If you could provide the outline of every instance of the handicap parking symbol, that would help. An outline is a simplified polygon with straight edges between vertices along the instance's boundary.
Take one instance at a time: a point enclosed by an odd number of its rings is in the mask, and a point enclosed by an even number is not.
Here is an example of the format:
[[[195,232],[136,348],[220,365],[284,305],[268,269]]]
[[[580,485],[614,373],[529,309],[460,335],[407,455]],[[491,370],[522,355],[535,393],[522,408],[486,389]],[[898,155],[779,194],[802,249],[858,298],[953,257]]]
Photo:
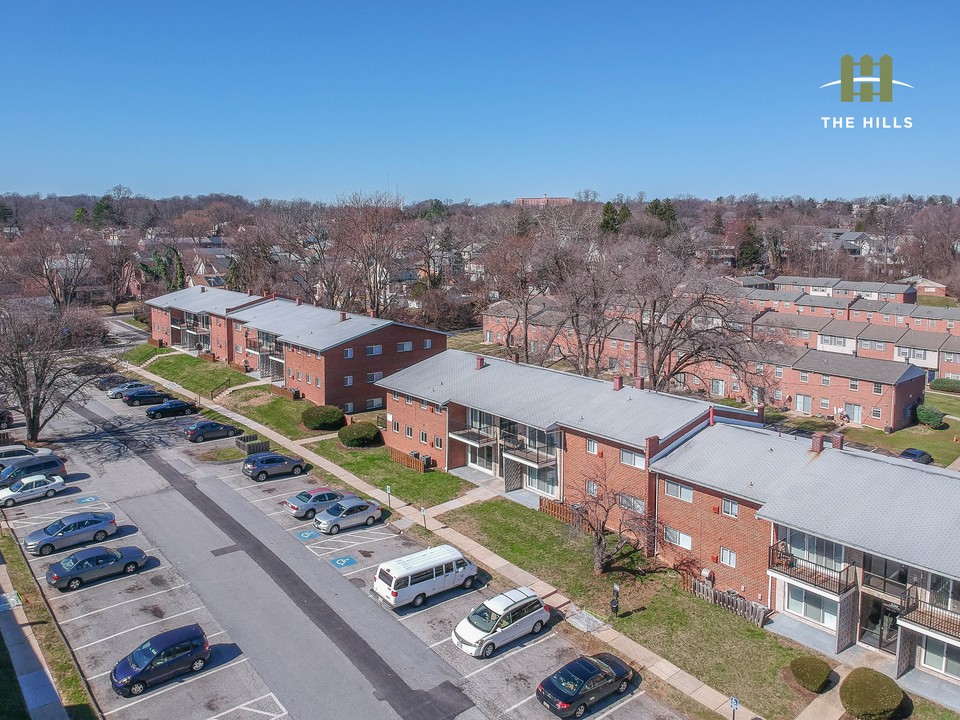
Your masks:
[[[297,538],[303,542],[307,542],[316,538],[320,536],[319,530],[311,529],[301,531],[296,534]]]
[[[353,557],[348,555],[332,559],[330,561],[336,568],[341,569],[349,566],[357,563]]]
[[[94,495],[89,495],[80,498],[76,500],[77,504],[83,504],[94,503],[99,500],[98,496]]]

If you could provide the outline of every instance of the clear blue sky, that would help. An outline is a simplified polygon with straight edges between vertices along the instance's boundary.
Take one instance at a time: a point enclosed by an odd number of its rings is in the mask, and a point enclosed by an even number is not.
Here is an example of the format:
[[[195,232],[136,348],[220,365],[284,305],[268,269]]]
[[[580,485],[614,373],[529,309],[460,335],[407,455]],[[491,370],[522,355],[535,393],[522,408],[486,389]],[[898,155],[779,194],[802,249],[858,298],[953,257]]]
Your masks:
[[[749,193],[826,197],[908,193],[960,195],[959,2],[619,2],[421,2],[184,0],[72,2],[8,0],[3,8],[0,192],[101,193],[119,183],[150,197],[221,192],[260,197],[330,200],[353,191],[396,190],[409,200],[437,197],[481,203],[532,195],[570,195],[588,187],[607,197],[644,191],[650,197],[689,194],[705,197]],[[839,103],[839,89],[818,87],[839,77],[839,58],[843,53],[893,56],[895,77],[916,89],[895,88],[893,103]],[[911,130],[823,130],[820,115],[912,116]]]

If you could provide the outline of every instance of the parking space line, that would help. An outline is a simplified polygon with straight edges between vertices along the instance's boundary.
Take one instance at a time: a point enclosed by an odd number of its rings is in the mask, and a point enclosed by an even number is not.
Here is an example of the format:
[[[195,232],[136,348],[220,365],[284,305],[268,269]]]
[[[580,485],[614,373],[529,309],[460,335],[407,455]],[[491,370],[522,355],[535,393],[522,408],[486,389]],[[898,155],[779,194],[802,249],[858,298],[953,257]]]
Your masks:
[[[266,514],[268,517],[280,514],[287,513],[287,511],[282,509],[280,510],[274,511]]]
[[[385,536],[383,537],[354,543],[354,544],[339,548],[335,548],[323,553],[315,553],[319,557],[323,557],[327,555],[349,549],[360,545],[364,545],[389,539],[390,536]],[[313,546],[308,546],[313,550]]]
[[[278,714],[247,707],[249,705],[271,697],[281,709],[283,707],[272,692],[237,705],[227,710],[221,712],[207,720],[214,720],[237,710],[241,710],[252,712],[256,714],[264,715],[273,718]],[[285,709],[281,715],[286,713]]]
[[[472,677],[490,668],[522,651],[533,647],[541,643],[554,637],[558,637],[558,633],[551,633],[546,636],[526,645],[514,648],[495,660],[487,662],[484,665],[470,673],[464,675],[465,680]]]
[[[450,641],[449,637],[444,638],[444,639],[434,643],[428,646],[428,647],[432,649],[438,647],[438,646]]]
[[[103,612],[119,606],[135,602],[144,599],[169,592],[186,586],[188,584],[184,583],[164,590],[159,591],[104,607],[90,612],[60,621],[61,625],[65,624]]]
[[[211,675],[221,671],[238,665],[246,662],[250,659],[245,657],[236,661],[211,670],[183,681],[152,692],[147,696],[131,702],[104,713],[104,716],[108,716],[120,711],[156,697],[164,693],[195,681],[203,679]]]
[[[427,611],[434,609],[464,596],[462,593],[455,593],[440,601],[431,601],[425,604],[415,612],[401,616],[397,616],[398,620],[402,622],[407,619],[421,616]],[[460,589],[456,587],[444,592],[452,592],[455,590]]]
[[[86,586],[70,593],[61,594],[48,596],[48,600],[51,601],[73,597],[81,593],[123,580],[137,577],[141,577],[146,574],[159,570],[173,568],[169,565],[162,565],[133,575],[123,575],[105,583],[100,583],[96,585]]]
[[[601,720],[606,717],[614,711],[622,707],[634,699],[645,694],[645,690],[640,692],[634,693],[629,697],[616,703],[594,719],[597,720]]]
[[[343,573],[341,574],[346,577],[357,573],[369,570],[373,570],[376,568],[372,566],[365,566],[349,572]]]
[[[15,519],[8,521],[12,529],[16,530],[48,524],[63,517],[81,512],[92,511],[108,511],[110,506],[106,503],[97,503],[84,506],[35,515],[20,519]],[[39,518],[43,518],[36,522],[29,522]]]
[[[271,495],[266,497],[253,500],[248,500],[251,504],[268,500],[276,500],[282,502],[283,498],[275,495]]]
[[[534,693],[513,705],[505,710],[501,715],[501,717],[510,713],[518,708],[536,697],[536,694]]]
[[[285,528],[289,532],[295,532],[301,530],[305,526],[313,524],[313,520],[304,521],[302,520],[297,520],[298,524],[290,528]],[[282,510],[277,512],[285,512],[287,511]],[[276,513],[269,513],[272,514],[277,514]]]
[[[201,606],[153,621],[136,626],[108,636],[84,645],[74,647],[74,651],[79,651],[100,643],[106,641],[110,640],[124,634],[131,632],[163,622],[167,620],[182,616],[206,608],[202,604]]]
[[[225,476],[219,476],[218,479],[222,480],[234,478],[243,476],[244,475],[241,471],[241,473],[237,473]]]

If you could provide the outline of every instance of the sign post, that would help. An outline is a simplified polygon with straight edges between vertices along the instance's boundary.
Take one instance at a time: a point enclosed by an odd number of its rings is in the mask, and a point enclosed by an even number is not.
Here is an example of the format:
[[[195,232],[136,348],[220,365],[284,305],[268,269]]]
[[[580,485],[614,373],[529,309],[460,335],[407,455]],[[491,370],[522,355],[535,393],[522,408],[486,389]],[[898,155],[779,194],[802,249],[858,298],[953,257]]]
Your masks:
[[[729,703],[732,710],[732,720],[736,720],[736,712],[739,707],[739,699],[733,695],[729,700]]]
[[[423,520],[423,524],[425,529],[427,527],[426,510],[425,506],[421,506],[420,510]]]
[[[392,509],[391,500],[392,490],[391,485],[387,484],[385,489],[388,496],[388,509]]]

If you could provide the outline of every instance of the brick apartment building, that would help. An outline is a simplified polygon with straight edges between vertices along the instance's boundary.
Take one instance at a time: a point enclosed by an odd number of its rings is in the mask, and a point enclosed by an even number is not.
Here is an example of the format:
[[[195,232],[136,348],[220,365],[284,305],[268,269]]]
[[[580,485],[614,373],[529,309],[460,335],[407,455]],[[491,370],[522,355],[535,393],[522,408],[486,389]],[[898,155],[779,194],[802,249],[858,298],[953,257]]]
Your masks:
[[[446,333],[377,318],[331,310],[276,296],[263,297],[199,286],[171,293],[148,301],[151,312],[151,335],[154,340],[189,350],[198,350],[239,368],[248,369],[300,392],[305,398],[319,405],[337,405],[349,413],[381,408],[384,404],[384,392],[375,383],[383,377],[446,350]]]

